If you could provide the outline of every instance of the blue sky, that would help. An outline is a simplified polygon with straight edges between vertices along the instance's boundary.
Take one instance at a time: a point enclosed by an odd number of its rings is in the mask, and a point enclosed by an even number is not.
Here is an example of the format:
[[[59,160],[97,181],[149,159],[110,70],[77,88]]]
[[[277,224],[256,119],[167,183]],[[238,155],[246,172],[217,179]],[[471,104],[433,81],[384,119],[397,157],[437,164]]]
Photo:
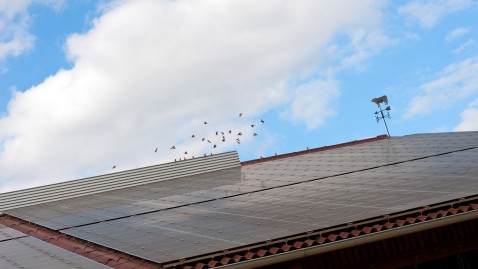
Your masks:
[[[235,1],[159,1],[155,0],[79,1],[30,0],[14,1],[0,0],[0,191],[7,191],[171,161],[175,159],[238,149],[241,161],[376,136],[386,132],[382,123],[375,123],[376,105],[371,102],[372,98],[387,95],[392,109],[388,124],[392,136],[420,133],[478,130],[478,2],[470,0],[350,1]],[[225,131],[225,143],[217,132]],[[211,140],[211,145],[200,138]]]

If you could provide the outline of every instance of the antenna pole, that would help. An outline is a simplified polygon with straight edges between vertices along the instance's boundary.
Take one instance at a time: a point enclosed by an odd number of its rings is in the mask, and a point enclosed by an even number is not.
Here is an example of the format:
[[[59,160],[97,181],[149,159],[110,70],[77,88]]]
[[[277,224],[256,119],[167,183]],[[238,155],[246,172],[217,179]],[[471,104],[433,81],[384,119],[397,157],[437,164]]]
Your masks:
[[[384,122],[387,132],[388,136],[391,137],[389,131],[385,118],[387,117],[384,114],[382,109],[381,108],[380,104],[378,104],[382,118]],[[389,113],[388,116],[390,119]]]

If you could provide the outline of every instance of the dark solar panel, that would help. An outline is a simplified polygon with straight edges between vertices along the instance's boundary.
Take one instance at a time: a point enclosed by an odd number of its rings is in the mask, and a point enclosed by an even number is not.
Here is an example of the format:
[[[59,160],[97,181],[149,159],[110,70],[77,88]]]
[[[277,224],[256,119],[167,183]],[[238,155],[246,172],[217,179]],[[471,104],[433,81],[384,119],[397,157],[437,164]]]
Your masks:
[[[164,262],[205,253],[291,235],[305,231],[338,225],[454,199],[477,194],[478,187],[477,173],[478,149],[464,151],[437,156],[319,180],[307,182],[200,203],[92,225],[64,230],[65,233],[159,262]]]
[[[65,250],[32,237],[26,237],[24,238],[14,239],[0,242],[0,268],[4,269],[17,268],[41,268],[56,269],[79,268],[89,268],[93,269],[98,268],[111,268],[71,252]]]
[[[8,227],[1,224],[0,225],[0,241],[2,241],[27,236],[23,233]]]
[[[84,226],[62,230],[74,236],[158,262],[164,262],[290,235],[310,230],[332,226],[476,194],[478,189],[477,171],[478,149],[469,149],[478,145],[478,132],[464,133],[413,135],[309,154],[209,173],[56,202],[11,210],[6,213],[56,229],[61,229],[78,225],[91,224]]]

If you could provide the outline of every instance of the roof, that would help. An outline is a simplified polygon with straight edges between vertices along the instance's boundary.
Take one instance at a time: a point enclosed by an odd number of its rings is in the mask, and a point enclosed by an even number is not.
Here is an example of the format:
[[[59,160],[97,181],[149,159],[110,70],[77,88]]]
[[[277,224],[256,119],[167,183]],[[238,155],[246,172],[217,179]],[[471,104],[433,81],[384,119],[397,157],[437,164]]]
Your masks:
[[[337,246],[352,239],[371,238],[385,230],[406,232],[409,227],[425,227],[446,221],[461,221],[467,218],[477,218],[478,184],[476,163],[478,159],[478,131],[450,133],[422,134],[389,138],[379,137],[327,149],[316,149],[244,163],[223,169],[113,190],[91,193],[78,197],[4,210],[9,218],[2,221],[13,227],[22,227],[26,233],[39,229],[63,238],[73,238],[80,242],[121,254],[163,267],[203,268],[210,266],[251,266],[250,262],[288,253],[323,250],[331,244]]]

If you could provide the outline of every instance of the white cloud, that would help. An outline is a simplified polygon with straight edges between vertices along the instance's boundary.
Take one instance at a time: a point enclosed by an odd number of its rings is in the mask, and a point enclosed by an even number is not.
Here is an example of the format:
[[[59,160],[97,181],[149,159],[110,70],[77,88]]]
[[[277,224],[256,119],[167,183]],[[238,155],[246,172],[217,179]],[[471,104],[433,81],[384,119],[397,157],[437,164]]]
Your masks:
[[[478,131],[478,98],[471,103],[470,104],[468,108],[461,113],[461,117],[462,119],[461,123],[454,128],[454,131]]]
[[[29,27],[31,23],[31,19],[28,13],[28,7],[32,4],[39,4],[46,5],[58,11],[65,6],[65,0],[17,0],[13,1],[9,0],[0,0],[0,68],[5,70],[4,61],[10,57],[16,57],[31,50],[34,46],[35,36],[29,32]]]
[[[428,114],[435,110],[443,109],[455,102],[471,96],[478,93],[478,57],[474,57],[463,61],[449,65],[440,72],[437,76],[437,78],[420,86],[418,95],[411,100],[405,111],[405,117],[408,118],[422,114]]]
[[[472,48],[475,47],[476,43],[474,39],[468,39],[468,40],[452,51],[454,52],[452,53],[459,54],[466,51],[471,51]]]
[[[324,124],[328,118],[335,115],[335,111],[330,104],[337,100],[340,95],[340,92],[336,81],[332,80],[315,80],[301,85],[292,91],[290,97],[292,100],[290,107],[283,113],[283,116],[295,122],[302,121],[306,123],[308,129],[314,129]]]
[[[465,35],[469,32],[469,28],[460,27],[452,30],[445,38],[446,42],[450,42],[456,39]]]
[[[412,0],[407,3],[399,8],[399,14],[405,16],[411,21],[419,23],[422,27],[429,28],[433,27],[441,18],[449,14],[466,9],[474,5],[474,0]]]
[[[260,135],[254,141],[249,124],[256,121],[262,113],[276,106],[292,106],[287,111],[293,120],[305,121],[309,129],[318,126],[334,113],[329,104],[340,94],[334,82],[326,81],[310,83],[291,91],[289,85],[308,70],[316,69],[323,61],[324,49],[336,33],[360,26],[374,28],[379,20],[382,1],[306,1],[292,2],[283,0],[277,1],[164,1],[148,0],[126,1],[122,0],[105,7],[101,16],[95,19],[89,33],[71,35],[65,48],[74,66],[71,70],[62,70],[42,83],[22,93],[17,92],[9,104],[8,114],[0,119],[0,152],[1,190],[44,184],[106,172],[114,164],[123,169],[172,160],[188,149],[189,156],[212,151],[210,144],[190,139],[192,132],[198,137],[218,138],[213,134],[217,130],[244,130],[243,144],[252,146]],[[233,139],[228,137],[228,146],[221,146],[216,153],[236,145]],[[173,152],[169,149],[173,144],[179,149]],[[236,116],[239,112],[245,113],[241,119]],[[152,152],[157,146],[159,153]],[[260,125],[254,128],[267,128]]]

